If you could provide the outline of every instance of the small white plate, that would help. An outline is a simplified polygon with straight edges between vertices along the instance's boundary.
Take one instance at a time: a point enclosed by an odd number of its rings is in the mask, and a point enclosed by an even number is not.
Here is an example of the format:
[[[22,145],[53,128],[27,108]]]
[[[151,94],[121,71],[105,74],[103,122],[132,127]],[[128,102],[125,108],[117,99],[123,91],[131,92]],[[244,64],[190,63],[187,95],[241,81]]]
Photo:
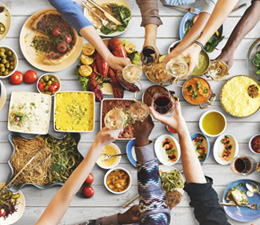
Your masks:
[[[0,21],[4,24],[5,28],[5,32],[2,34],[0,34],[0,41],[3,41],[7,35],[9,31],[11,24],[11,15],[7,7],[2,3],[0,3],[0,6],[4,7],[4,11],[0,13]]]
[[[230,164],[231,160],[237,156],[239,151],[239,147],[238,143],[236,139],[232,134],[225,133],[221,135],[216,139],[216,140],[214,144],[213,151],[213,155],[217,163],[218,163],[222,165],[226,165]],[[224,149],[224,146],[221,142],[221,140],[226,136],[228,136],[230,140],[230,143],[232,146],[231,154],[228,161],[222,159],[221,155]]]
[[[156,140],[154,144],[154,147],[155,153],[158,159],[161,163],[165,165],[170,166],[174,165],[179,159],[181,154],[180,150],[180,146],[178,142],[173,136],[169,135],[160,135]],[[176,153],[177,157],[175,161],[174,162],[169,160],[168,157],[168,156],[165,150],[162,146],[162,143],[165,138],[167,138],[173,140],[174,144],[175,144],[174,148],[176,149]]]
[[[8,225],[13,224],[19,220],[23,215],[25,210],[25,206],[26,204],[24,196],[22,192],[23,191],[19,191],[20,196],[18,200],[17,199],[17,204],[15,208],[18,210],[11,215],[10,215],[5,219],[2,217],[0,217],[0,224],[3,225]],[[0,187],[1,187],[6,184],[4,183],[0,183]]]

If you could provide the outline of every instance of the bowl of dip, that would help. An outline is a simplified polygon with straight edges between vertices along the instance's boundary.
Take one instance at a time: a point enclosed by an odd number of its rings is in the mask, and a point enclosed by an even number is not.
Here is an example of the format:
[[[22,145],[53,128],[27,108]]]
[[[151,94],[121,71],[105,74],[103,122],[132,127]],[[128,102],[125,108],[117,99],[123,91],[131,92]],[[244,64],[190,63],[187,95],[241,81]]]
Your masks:
[[[206,135],[210,137],[216,137],[222,134],[225,130],[227,126],[227,121],[224,115],[220,112],[216,110],[210,110],[206,112],[200,117],[199,124],[200,130]]]
[[[106,158],[103,154],[105,153],[111,155],[120,154],[121,152],[119,148],[116,144],[112,143],[108,145],[107,145],[100,156],[96,162],[98,166],[104,169],[110,169],[116,167],[119,163],[121,159],[121,156],[119,156],[111,157],[110,159],[106,160],[104,159]]]
[[[182,93],[185,100],[189,103],[193,105],[199,105],[200,109],[204,109],[210,107],[215,100],[216,96],[213,92],[211,88],[209,83],[204,79],[200,77],[192,77],[185,81],[182,88]]]
[[[256,134],[258,135],[255,135],[250,139],[249,144],[249,149],[255,154],[260,154],[260,134]]]

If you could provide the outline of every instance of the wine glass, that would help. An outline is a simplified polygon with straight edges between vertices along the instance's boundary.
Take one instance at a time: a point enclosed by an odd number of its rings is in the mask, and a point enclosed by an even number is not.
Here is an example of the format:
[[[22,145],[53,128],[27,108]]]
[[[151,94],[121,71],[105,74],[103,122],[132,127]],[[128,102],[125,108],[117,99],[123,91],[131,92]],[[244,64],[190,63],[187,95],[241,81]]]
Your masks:
[[[152,65],[156,63],[158,60],[158,55],[155,49],[153,48],[155,47],[149,46],[145,46],[142,51],[140,55],[140,59],[143,66],[146,67],[152,67]]]
[[[134,83],[140,81],[141,78],[143,73],[142,70],[143,69],[139,66],[134,64],[130,64],[128,65],[123,68],[122,75],[124,80],[130,83]]]
[[[206,76],[210,77],[214,80],[219,81],[221,81],[227,76],[228,72],[228,67],[226,63],[224,61],[220,60],[214,60],[210,62],[208,69],[206,72]]]
[[[176,78],[180,78],[185,76],[186,74],[187,76],[188,69],[188,65],[186,61],[182,58],[172,58],[166,65],[166,71],[172,76]]]
[[[159,83],[163,83],[170,80],[172,78],[169,74],[166,69],[166,64],[164,63],[157,63],[159,64],[155,64],[152,68],[152,75],[157,82]]]
[[[129,109],[129,113],[131,117],[134,121],[141,121],[141,122],[146,118],[147,118],[149,114],[149,110],[148,106],[144,103],[140,101],[138,101],[132,104],[131,105]]]
[[[155,93],[152,100],[152,106],[158,113],[166,115],[172,113],[174,109],[174,104],[175,100],[171,95],[169,92],[165,91],[160,91],[156,93]]]
[[[105,126],[110,129],[113,130],[115,130],[120,129],[124,127],[124,120],[125,122],[123,111],[119,109],[111,109],[106,115],[104,119]]]

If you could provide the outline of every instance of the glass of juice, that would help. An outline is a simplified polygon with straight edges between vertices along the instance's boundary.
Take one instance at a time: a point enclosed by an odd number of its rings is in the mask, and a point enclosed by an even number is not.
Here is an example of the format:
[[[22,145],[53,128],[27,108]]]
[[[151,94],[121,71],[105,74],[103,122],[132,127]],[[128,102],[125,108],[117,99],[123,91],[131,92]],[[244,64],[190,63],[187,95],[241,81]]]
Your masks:
[[[115,130],[120,129],[124,127],[124,115],[122,111],[123,110],[117,109],[111,109],[106,115],[104,119],[105,126],[110,129],[113,130]]]
[[[155,93],[152,100],[152,107],[159,113],[165,115],[172,113],[174,109],[174,102],[177,102],[178,100],[178,98],[174,96],[172,96],[169,92],[165,91],[160,91],[156,93]]]
[[[247,175],[251,173],[255,170],[256,162],[252,157],[243,155],[239,155],[241,156],[238,156],[231,161],[230,166],[231,170],[235,173],[239,175]]]

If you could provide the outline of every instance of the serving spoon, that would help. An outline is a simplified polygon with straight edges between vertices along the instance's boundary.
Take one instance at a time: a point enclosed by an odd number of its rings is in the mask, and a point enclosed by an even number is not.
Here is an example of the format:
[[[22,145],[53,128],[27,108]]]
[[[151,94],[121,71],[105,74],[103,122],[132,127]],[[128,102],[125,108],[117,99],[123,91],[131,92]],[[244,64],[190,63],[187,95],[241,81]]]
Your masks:
[[[101,154],[105,157],[104,158],[102,161],[106,161],[110,159],[112,157],[124,155],[126,155],[126,153],[122,153],[113,155],[111,155],[107,153],[105,153]]]
[[[260,194],[258,185],[252,182],[246,182],[246,184],[245,184],[247,189],[251,192],[253,193],[257,193]]]

